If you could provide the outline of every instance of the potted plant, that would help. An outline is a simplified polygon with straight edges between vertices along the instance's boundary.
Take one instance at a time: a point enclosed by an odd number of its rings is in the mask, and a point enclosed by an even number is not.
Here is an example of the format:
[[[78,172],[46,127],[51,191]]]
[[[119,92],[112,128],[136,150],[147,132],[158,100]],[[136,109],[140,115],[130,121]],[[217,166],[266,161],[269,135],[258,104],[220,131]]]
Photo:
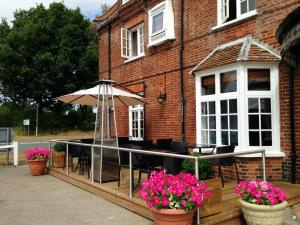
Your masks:
[[[281,225],[283,221],[284,208],[286,208],[287,204],[285,191],[278,187],[272,185],[272,183],[264,181],[241,181],[236,187],[236,192],[240,197],[239,201],[241,205],[244,217],[248,225],[258,225],[256,224],[265,225]]]
[[[50,150],[47,148],[42,148],[36,147],[34,148],[30,148],[26,150],[25,155],[26,159],[27,159],[30,170],[32,175],[35,176],[43,175],[45,172],[45,170],[49,154],[50,154]]]
[[[210,160],[200,160],[199,163],[199,178],[200,180],[204,180],[212,178],[212,164]],[[182,172],[194,174],[195,172],[195,162],[196,161],[192,160],[185,159],[182,163]],[[204,154],[194,152],[194,153],[189,154],[192,156],[200,156]]]
[[[165,174],[164,171],[153,171],[150,178],[143,182],[140,192],[140,197],[145,200],[148,206],[152,211],[155,224],[164,225],[181,225],[179,224],[191,225],[195,209],[201,205],[210,195],[204,182],[199,182],[196,177],[188,173],[182,173],[177,175]]]
[[[64,166],[65,161],[65,157],[66,145],[63,143],[56,143],[54,146],[54,151],[52,153],[53,167],[59,168],[63,168]]]

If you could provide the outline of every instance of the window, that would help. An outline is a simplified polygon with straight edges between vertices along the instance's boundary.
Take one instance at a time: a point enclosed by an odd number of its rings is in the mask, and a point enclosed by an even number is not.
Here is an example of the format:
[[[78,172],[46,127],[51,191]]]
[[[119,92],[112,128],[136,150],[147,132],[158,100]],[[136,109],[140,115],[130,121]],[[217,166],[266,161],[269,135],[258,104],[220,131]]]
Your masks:
[[[123,0],[122,3],[123,4],[127,3],[129,0]]]
[[[256,0],[218,0],[218,25],[220,25],[228,22],[237,20],[242,19],[255,14],[256,12]]]
[[[144,136],[144,109],[142,105],[137,105],[135,106],[130,106],[129,109],[129,132],[130,140],[143,140]]]
[[[144,56],[144,28],[143,24],[129,30],[122,28],[121,29],[121,56],[127,59],[132,59]]]
[[[225,66],[221,69],[208,70],[208,72],[197,72],[196,81],[197,143],[202,144],[231,145],[235,145],[237,150],[248,150],[260,147],[266,149],[267,153],[273,156],[283,156],[280,152],[280,147],[279,110],[278,79],[278,67],[274,65],[259,65],[243,63],[235,66]]]
[[[174,39],[175,38],[174,29],[174,16],[173,12],[172,1],[171,0],[167,0],[152,8],[149,12],[149,46],[157,45],[157,44],[161,43],[166,40]]]

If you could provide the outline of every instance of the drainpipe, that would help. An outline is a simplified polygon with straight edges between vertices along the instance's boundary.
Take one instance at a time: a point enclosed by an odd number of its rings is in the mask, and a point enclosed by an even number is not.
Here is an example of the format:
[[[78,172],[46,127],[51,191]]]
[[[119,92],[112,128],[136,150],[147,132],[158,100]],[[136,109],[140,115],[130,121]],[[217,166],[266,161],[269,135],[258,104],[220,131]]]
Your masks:
[[[292,67],[290,65],[289,67],[289,71],[288,75],[289,81],[289,101],[290,105],[289,109],[290,113],[290,127],[291,147],[291,183],[294,184],[296,183],[296,158],[297,160],[296,149],[295,130],[295,125],[294,106],[294,72]]]
[[[184,0],[182,0],[180,1],[181,5],[180,22],[181,25],[180,30],[180,73],[180,96],[181,102],[180,101],[181,120],[181,131],[182,141],[185,141],[185,105],[184,86],[184,42]]]
[[[111,23],[109,23],[108,26],[108,79],[111,80]]]

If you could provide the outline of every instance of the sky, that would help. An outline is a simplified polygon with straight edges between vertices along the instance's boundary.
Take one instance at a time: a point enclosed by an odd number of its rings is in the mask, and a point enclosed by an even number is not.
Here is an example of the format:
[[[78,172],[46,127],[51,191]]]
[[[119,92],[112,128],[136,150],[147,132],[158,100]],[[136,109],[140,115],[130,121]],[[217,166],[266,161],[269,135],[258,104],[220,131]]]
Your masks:
[[[13,20],[13,13],[18,9],[23,9],[27,10],[31,8],[31,7],[35,7],[37,3],[43,3],[44,6],[48,7],[49,4],[53,2],[63,2],[60,0],[0,0],[0,18],[6,18],[9,22]],[[64,4],[69,8],[73,8],[74,9],[78,7],[80,8],[83,15],[92,20],[94,17],[100,14],[101,9],[100,5],[105,3],[109,5],[111,5],[117,0],[63,0]]]

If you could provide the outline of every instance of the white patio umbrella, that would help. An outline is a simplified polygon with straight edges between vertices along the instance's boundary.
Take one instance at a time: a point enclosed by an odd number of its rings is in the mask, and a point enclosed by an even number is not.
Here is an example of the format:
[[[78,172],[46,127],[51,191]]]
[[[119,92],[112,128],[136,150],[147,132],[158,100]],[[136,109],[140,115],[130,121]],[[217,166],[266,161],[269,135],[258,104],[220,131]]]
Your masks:
[[[104,92],[107,98],[109,95],[108,99],[108,103],[111,107],[113,104],[111,100],[112,93],[114,97],[114,104],[116,105],[120,105],[129,106],[141,104],[146,104],[144,98],[136,94],[130,93],[121,89],[113,87],[108,89],[108,93],[104,90],[104,86],[100,84],[100,93],[99,90],[99,85],[96,85],[95,87],[87,89],[80,90],[73,93],[61,96],[57,98],[59,100],[65,103],[70,104],[76,104],[87,105],[96,106],[97,104],[98,93],[99,93],[100,101],[102,101],[102,97]]]

